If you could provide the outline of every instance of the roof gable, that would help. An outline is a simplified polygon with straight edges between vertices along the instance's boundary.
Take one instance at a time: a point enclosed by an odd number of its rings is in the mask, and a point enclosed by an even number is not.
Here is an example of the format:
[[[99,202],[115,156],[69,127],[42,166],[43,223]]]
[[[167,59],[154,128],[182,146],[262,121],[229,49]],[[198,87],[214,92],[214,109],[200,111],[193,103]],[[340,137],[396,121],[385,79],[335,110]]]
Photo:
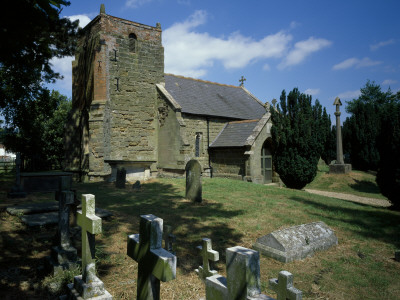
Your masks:
[[[173,75],[169,74],[165,74],[165,88],[173,98],[182,108],[182,113],[211,116],[216,116],[237,119],[260,119],[266,111],[262,103],[245,89],[240,87],[226,85]]]

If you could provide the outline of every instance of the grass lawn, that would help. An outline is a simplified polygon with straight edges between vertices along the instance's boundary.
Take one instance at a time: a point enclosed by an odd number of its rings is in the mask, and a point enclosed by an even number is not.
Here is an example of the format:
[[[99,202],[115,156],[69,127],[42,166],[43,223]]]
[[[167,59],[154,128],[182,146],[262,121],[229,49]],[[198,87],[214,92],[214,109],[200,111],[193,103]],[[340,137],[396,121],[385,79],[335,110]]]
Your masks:
[[[115,299],[136,299],[137,264],[126,255],[126,235],[139,232],[139,215],[152,213],[164,219],[164,225],[171,225],[177,237],[175,250],[178,258],[177,280],[161,284],[161,299],[198,299],[205,296],[205,287],[193,271],[202,263],[196,248],[204,237],[212,238],[214,249],[220,252],[220,261],[215,266],[219,273],[225,274],[225,248],[238,245],[250,248],[257,238],[278,229],[321,220],[334,229],[339,241],[339,245],[310,258],[286,264],[261,256],[261,281],[264,293],[274,296],[273,292],[267,289],[269,279],[277,276],[279,271],[286,270],[294,274],[294,286],[303,291],[303,299],[400,299],[400,263],[394,260],[394,250],[400,248],[400,213],[389,210],[311,194],[301,191],[224,179],[203,179],[203,203],[196,204],[184,199],[185,179],[169,179],[162,178],[144,183],[141,191],[136,192],[130,188],[116,189],[112,184],[98,183],[75,184],[78,194],[91,193],[96,196],[96,205],[115,213],[112,219],[103,221],[103,233],[96,237],[97,270],[107,289]],[[39,263],[42,257],[49,254],[51,241],[48,237],[55,230],[44,228],[38,231],[26,230],[17,219],[2,212],[0,227],[2,238],[0,245],[2,252],[0,263],[0,290],[9,290],[12,295],[22,297],[32,295],[31,299],[44,299],[43,296],[33,297],[41,292],[40,282],[32,282],[30,290],[1,275],[10,265],[10,257],[14,268],[19,268],[21,273],[26,275],[26,281],[34,281],[35,270],[24,270]],[[0,293],[0,298],[7,294]],[[13,252],[13,247],[19,250]]]
[[[327,191],[352,194],[359,196],[372,198],[383,199],[388,199],[381,194],[378,186],[375,181],[375,175],[368,173],[360,171],[354,170],[348,174],[329,174],[329,166],[322,166],[318,165],[318,171],[316,177],[312,183],[308,184],[305,188],[307,189],[311,189]]]

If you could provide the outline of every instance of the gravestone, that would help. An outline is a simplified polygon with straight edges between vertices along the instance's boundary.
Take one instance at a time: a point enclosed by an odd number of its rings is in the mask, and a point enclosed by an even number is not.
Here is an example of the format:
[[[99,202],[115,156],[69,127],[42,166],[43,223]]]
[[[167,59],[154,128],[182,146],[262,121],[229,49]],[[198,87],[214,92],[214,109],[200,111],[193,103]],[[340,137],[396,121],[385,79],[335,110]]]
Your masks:
[[[262,237],[258,238],[253,247],[261,253],[267,256],[282,262],[289,262],[312,256],[316,251],[325,250],[339,243],[332,229],[328,227],[325,223],[320,221],[296,226],[276,231]]]
[[[196,160],[190,160],[186,165],[185,169],[186,173],[186,195],[185,197],[190,200],[197,202],[202,202],[202,186],[201,179],[202,169],[200,163]]]
[[[256,300],[254,299],[272,300],[273,299],[261,293],[260,284],[260,274],[259,253],[253,250],[238,246],[226,249],[226,266],[227,276],[226,278],[218,274],[206,278],[206,300],[226,300],[230,299],[241,300]]]
[[[176,237],[173,233],[172,235],[172,227],[168,225],[166,225],[163,233],[164,245],[164,249],[173,254],[174,255],[176,254],[173,249],[173,243],[177,242],[176,241]]]
[[[11,190],[8,194],[8,198],[23,198],[27,196],[27,194],[24,190],[21,184],[21,160],[20,153],[17,153],[16,156],[15,164],[16,166],[16,178],[15,183]]]
[[[177,260],[175,255],[162,248],[163,219],[150,215],[140,215],[140,233],[128,236],[127,247],[127,255],[138,262],[137,298],[141,300],[156,300],[160,299],[160,281],[166,282],[176,278],[176,264]]]
[[[269,288],[273,290],[277,295],[277,300],[301,300],[302,298],[302,292],[293,286],[293,275],[290,273],[286,271],[283,271],[279,272],[278,278],[276,278],[269,280]]]
[[[59,208],[58,215],[57,246],[52,247],[51,256],[47,258],[49,265],[52,269],[53,275],[63,270],[69,269],[78,265],[77,251],[71,244],[70,238],[69,236],[70,232],[69,228],[70,206],[74,204],[74,192],[70,190],[71,186],[71,176],[59,177],[59,190],[56,194]]]
[[[119,188],[125,188],[126,178],[126,169],[124,168],[119,168],[117,169],[116,182],[116,187]]]
[[[141,190],[141,183],[138,179],[132,186],[133,190],[137,190],[137,191]]]
[[[95,263],[95,234],[101,233],[102,229],[102,220],[95,215],[95,196],[90,194],[84,194],[82,197],[82,210],[77,212],[77,224],[81,227],[82,235],[82,275],[76,276],[74,278],[74,282],[68,285],[70,299],[95,299],[110,300],[113,298],[104,287],[104,283],[96,276]]]
[[[202,257],[203,265],[201,266],[197,269],[195,271],[203,281],[206,277],[212,276],[217,274],[217,270],[211,270],[209,261],[211,261],[215,262],[219,260],[219,254],[216,250],[212,250],[212,244],[211,239],[207,238],[203,238],[202,241],[202,245],[197,247],[200,251]]]

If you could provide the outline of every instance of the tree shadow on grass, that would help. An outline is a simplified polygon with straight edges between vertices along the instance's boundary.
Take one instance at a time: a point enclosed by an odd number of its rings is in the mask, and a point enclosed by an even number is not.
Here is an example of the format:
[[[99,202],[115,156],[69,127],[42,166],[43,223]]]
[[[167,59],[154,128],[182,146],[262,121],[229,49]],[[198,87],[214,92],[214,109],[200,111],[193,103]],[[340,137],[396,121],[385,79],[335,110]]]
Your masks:
[[[377,184],[374,182],[369,181],[365,180],[362,180],[352,179],[356,182],[353,184],[348,185],[353,189],[360,192],[367,193],[376,194],[380,194],[380,190]]]
[[[289,199],[296,201],[313,208],[314,209],[307,209],[308,213],[317,217],[323,221],[327,221],[332,226],[336,226],[352,232],[367,239],[373,239],[382,241],[386,243],[391,244],[398,248],[400,245],[400,240],[399,236],[400,230],[400,213],[381,208],[374,208],[368,205],[352,203],[346,203],[342,206],[336,205],[339,200],[335,200],[336,203],[328,202],[322,203],[309,197],[302,197],[296,196]]]
[[[241,210],[227,210],[221,203],[205,200],[200,204],[189,201],[184,198],[182,189],[171,184],[154,182],[144,184],[141,191],[135,192],[131,188],[117,189],[110,184],[98,183],[77,186],[78,195],[85,193],[93,193],[96,198],[96,206],[110,211],[117,212],[119,221],[109,225],[108,231],[116,232],[120,226],[119,222],[128,223],[128,234],[139,233],[139,225],[140,215],[153,214],[163,219],[165,225],[172,225],[173,233],[177,236],[176,249],[178,260],[178,265],[184,273],[192,272],[199,264],[201,259],[195,246],[201,245],[201,239],[205,237],[212,239],[214,249],[220,252],[221,256],[220,261],[225,261],[225,249],[232,246],[236,246],[244,236],[229,225],[229,219],[245,213]],[[103,265],[103,272],[107,272],[108,267]]]

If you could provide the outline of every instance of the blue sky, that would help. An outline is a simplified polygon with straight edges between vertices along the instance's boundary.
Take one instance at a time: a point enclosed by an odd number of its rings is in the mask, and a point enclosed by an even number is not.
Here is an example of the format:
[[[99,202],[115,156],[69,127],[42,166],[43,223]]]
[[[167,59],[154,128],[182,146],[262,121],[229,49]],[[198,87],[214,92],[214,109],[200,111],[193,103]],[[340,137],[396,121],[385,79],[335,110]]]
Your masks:
[[[238,1],[234,0],[108,0],[103,1],[71,0],[71,5],[63,9],[61,16],[81,19],[81,24],[85,25],[99,13],[100,4],[104,3],[107,14],[149,25],[155,26],[157,22],[161,23],[163,31],[163,45],[165,49],[165,72],[238,86],[241,75],[246,78],[245,87],[263,102],[279,99],[282,90],[290,91],[297,86],[300,91],[310,94],[324,105],[334,122],[334,98],[339,96],[345,106],[345,101],[358,97],[360,88],[369,80],[381,85],[383,92],[390,87],[394,93],[400,89],[400,24],[398,20],[400,1],[396,0],[371,1],[367,0],[328,1],[322,0],[283,0],[279,1],[259,0]],[[58,82],[52,87],[71,97],[71,57],[53,61],[54,68],[65,76],[64,80]],[[342,107],[342,122],[347,115]]]

